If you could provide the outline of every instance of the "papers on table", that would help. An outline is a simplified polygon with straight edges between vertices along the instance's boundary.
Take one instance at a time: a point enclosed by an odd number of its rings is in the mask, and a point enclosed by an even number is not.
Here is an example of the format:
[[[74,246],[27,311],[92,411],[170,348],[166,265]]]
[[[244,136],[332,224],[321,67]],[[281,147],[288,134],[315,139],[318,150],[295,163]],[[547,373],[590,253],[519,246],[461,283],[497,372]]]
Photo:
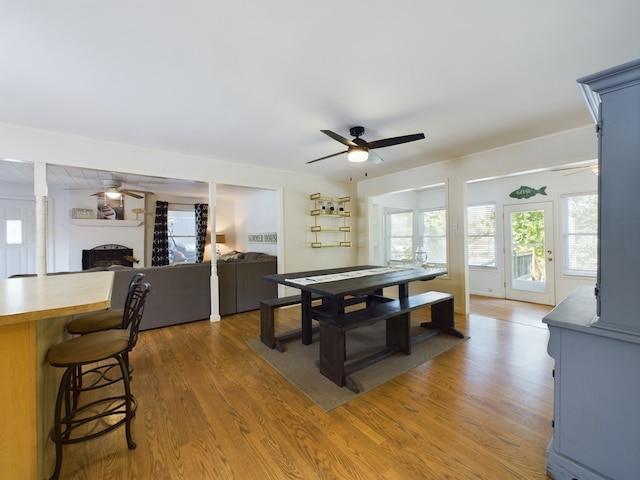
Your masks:
[[[365,276],[381,274],[406,269],[410,269],[413,267],[405,267],[402,266],[398,267],[382,267],[344,272],[342,273],[328,274],[308,277],[304,277],[289,279],[285,281],[301,285],[308,285],[316,283],[320,283],[336,281],[361,277]]]

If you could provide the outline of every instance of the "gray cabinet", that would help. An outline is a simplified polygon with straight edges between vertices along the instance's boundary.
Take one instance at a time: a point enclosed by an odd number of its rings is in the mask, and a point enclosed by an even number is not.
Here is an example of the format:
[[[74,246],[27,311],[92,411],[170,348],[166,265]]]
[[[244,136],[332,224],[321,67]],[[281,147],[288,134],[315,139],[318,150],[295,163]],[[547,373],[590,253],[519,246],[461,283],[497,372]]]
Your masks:
[[[599,261],[597,286],[598,316],[597,327],[640,335],[640,316],[636,299],[640,250],[634,241],[640,237],[640,202],[637,197],[638,187],[640,180],[640,61],[635,61],[577,80],[600,97],[600,112],[598,124],[599,138]]]
[[[553,436],[547,450],[547,471],[555,480],[640,479],[640,334],[640,311],[637,300],[640,251],[634,241],[640,234],[640,203],[635,197],[640,174],[640,59],[578,80],[595,101],[598,108],[599,162],[599,253],[596,289],[580,288],[548,314],[543,321],[548,325],[550,333],[548,352],[555,359]]]

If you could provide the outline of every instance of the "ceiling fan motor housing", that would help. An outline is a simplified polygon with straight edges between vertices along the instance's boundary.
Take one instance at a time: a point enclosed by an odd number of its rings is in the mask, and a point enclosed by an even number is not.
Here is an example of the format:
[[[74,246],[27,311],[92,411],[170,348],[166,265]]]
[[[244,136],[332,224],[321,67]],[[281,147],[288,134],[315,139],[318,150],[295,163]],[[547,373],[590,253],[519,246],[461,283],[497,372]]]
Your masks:
[[[360,137],[364,134],[365,130],[364,127],[360,126],[357,126],[350,128],[350,132],[351,136],[356,137]]]

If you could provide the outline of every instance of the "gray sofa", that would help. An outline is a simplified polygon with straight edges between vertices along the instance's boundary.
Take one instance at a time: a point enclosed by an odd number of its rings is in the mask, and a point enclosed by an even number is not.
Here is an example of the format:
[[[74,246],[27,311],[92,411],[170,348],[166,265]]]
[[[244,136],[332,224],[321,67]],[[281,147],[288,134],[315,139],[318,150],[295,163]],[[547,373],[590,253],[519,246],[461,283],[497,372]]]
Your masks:
[[[261,278],[265,275],[277,273],[277,258],[263,253],[251,252],[244,253],[235,251],[229,254],[223,255],[218,258],[217,267],[219,282],[219,303],[220,315],[227,315],[259,309],[261,300],[278,296],[277,284],[265,281]]]
[[[185,323],[210,318],[211,309],[210,280],[211,264],[207,262],[196,264],[188,263],[157,267],[148,267],[136,268],[114,265],[106,269],[115,272],[111,303],[114,308],[120,308],[124,304],[127,287],[134,272],[145,272],[144,281],[151,283],[151,290],[147,298],[144,316],[140,329],[144,330]],[[217,262],[219,285],[219,297],[220,315],[226,315],[259,309],[261,299],[277,297],[277,284],[262,280],[263,275],[277,273],[277,257],[261,254],[251,253],[241,254]]]
[[[210,318],[210,305],[211,301],[210,288],[210,263],[199,264],[181,264],[159,267],[153,267],[133,268],[114,265],[106,269],[115,272],[111,302],[113,308],[121,308],[124,304],[128,285],[133,273],[141,272],[145,274],[144,281],[151,283],[151,289],[146,301],[144,316],[139,330],[145,330]]]

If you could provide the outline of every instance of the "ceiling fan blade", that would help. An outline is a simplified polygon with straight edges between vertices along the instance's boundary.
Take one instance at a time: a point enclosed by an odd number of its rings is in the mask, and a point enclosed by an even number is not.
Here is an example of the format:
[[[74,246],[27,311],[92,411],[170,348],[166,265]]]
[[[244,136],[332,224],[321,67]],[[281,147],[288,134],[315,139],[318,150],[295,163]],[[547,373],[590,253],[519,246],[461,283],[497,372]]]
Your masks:
[[[375,164],[379,164],[383,162],[383,159],[376,153],[370,150],[369,149],[368,155],[369,153],[368,159],[371,163]]]
[[[339,155],[346,153],[347,153],[347,151],[344,151],[340,152],[323,157],[313,160],[306,162],[308,164],[313,163],[326,159]]]
[[[329,130],[321,130],[322,133],[324,133],[330,137],[346,146],[357,146],[357,144],[350,140],[344,137]]]
[[[552,169],[550,170],[554,172],[559,171],[571,170],[578,169],[589,169],[594,167],[594,165],[580,165],[576,166],[573,166],[563,167]]]
[[[119,193],[130,196],[137,199],[141,199],[144,198],[144,197],[132,191],[128,190],[123,190]]]
[[[401,144],[423,139],[425,139],[425,135],[422,133],[418,134],[415,134],[389,138],[368,142],[367,143],[367,148],[372,149],[386,147]]]

